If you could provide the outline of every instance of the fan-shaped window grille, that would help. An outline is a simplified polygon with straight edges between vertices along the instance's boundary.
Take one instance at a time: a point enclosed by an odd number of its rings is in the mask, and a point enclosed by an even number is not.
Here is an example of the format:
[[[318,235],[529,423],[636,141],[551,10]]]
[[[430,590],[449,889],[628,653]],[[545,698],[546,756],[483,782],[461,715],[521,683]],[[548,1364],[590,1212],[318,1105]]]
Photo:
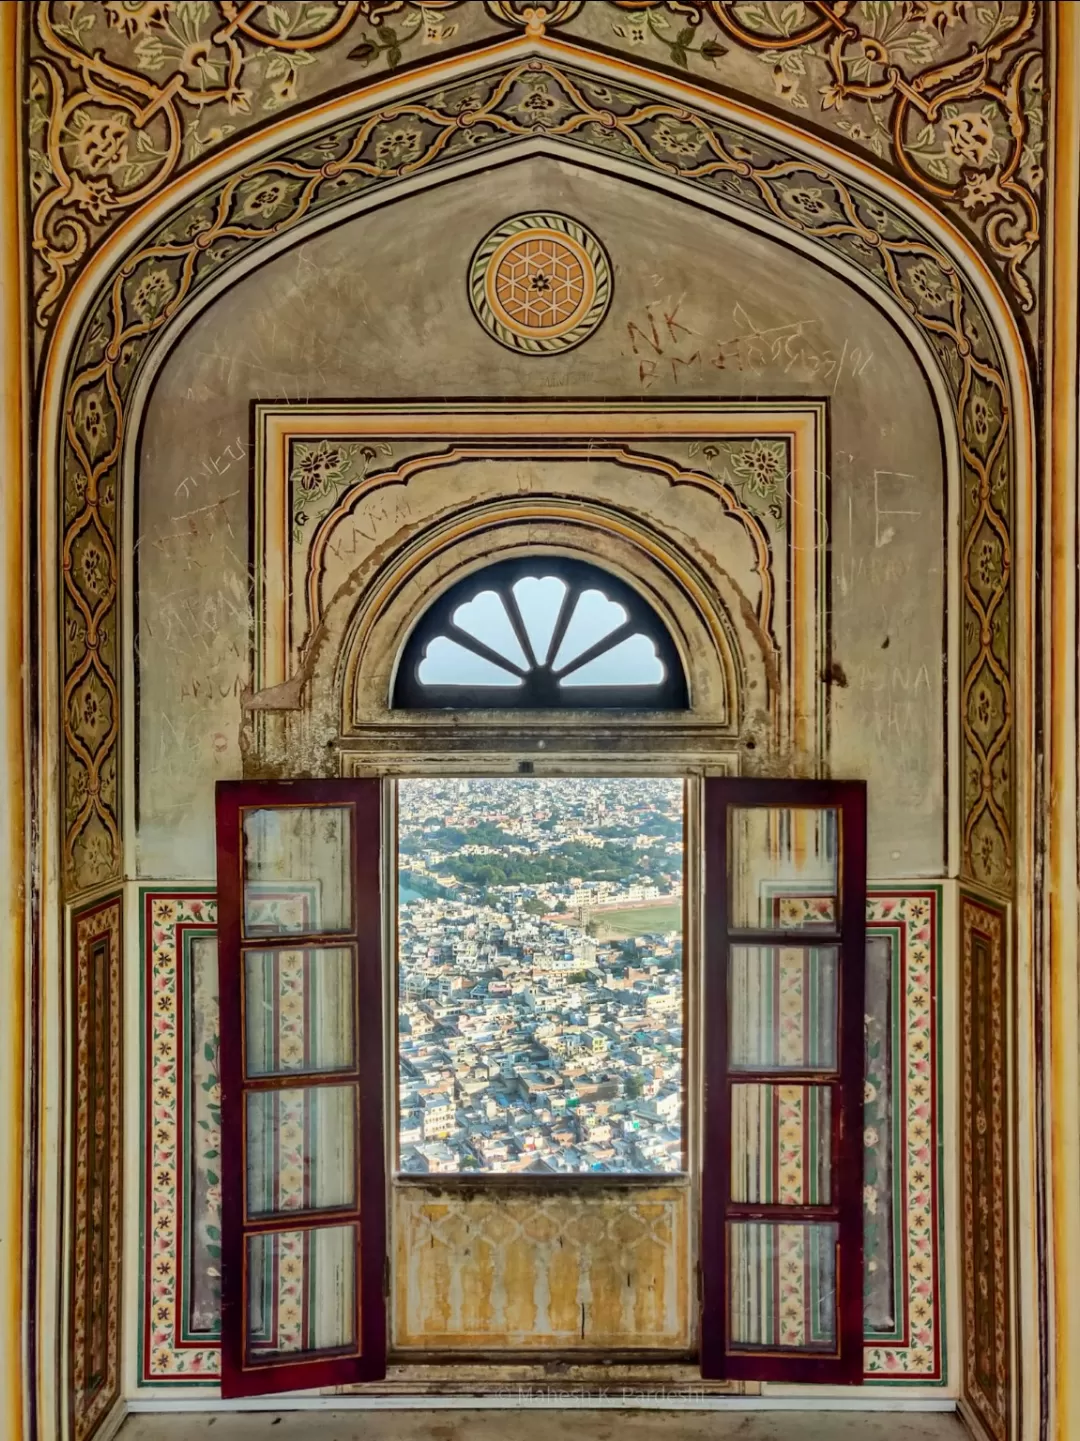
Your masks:
[[[452,587],[424,614],[406,644],[395,684],[394,705],[406,708],[582,708],[683,709],[688,705],[685,675],[670,635],[650,606],[631,587],[594,566],[560,557],[498,562]]]

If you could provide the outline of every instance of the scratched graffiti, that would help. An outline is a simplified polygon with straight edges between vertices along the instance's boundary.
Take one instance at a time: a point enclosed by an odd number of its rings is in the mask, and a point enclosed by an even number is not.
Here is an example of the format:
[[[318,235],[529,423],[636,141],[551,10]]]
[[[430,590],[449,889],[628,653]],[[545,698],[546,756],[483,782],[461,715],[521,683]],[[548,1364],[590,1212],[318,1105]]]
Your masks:
[[[827,342],[823,320],[813,316],[777,323],[753,316],[742,302],[734,303],[727,328],[705,331],[685,323],[683,298],[672,302],[653,302],[625,322],[626,338],[641,388],[650,389],[660,385],[682,386],[716,372],[730,371],[746,376],[783,375],[805,383],[818,383],[825,392],[834,393],[846,379],[860,379],[874,362],[874,351],[844,337],[838,349]]]
[[[145,874],[206,879],[213,871],[212,783],[243,770],[240,739],[243,693],[251,682],[254,631],[270,602],[285,603],[290,649],[280,679],[293,675],[309,628],[303,562],[276,597],[252,560],[256,500],[250,409],[254,400],[301,405],[320,400],[533,399],[578,405],[611,395],[646,402],[812,398],[828,404],[828,601],[819,620],[829,636],[831,761],[837,772],[865,775],[875,789],[871,863],[878,874],[933,874],[942,864],[943,673],[945,500],[937,422],[916,362],[879,311],[834,276],[762,237],[624,182],[534,157],[355,218],[262,265],[212,302],[179,340],[156,381],[144,427],[137,540],[138,784],[139,863]],[[613,309],[588,342],[555,358],[512,356],[477,327],[460,284],[476,242],[504,217],[539,205],[566,209],[601,236],[616,266]],[[462,471],[409,480],[377,491],[330,536],[320,582],[324,602],[354,587],[382,553],[478,494],[517,493],[522,484],[519,463],[504,462],[480,488]],[[755,605],[761,584],[714,518],[680,487],[665,501],[624,470],[610,493],[679,529],[692,553],[724,567]],[[789,563],[782,544],[786,523],[769,512],[787,501],[781,461],[774,496],[758,495],[764,472],[700,453],[682,459],[722,479],[759,512],[770,538],[778,581]],[[303,454],[317,504],[302,512],[301,551],[340,491],[326,455]],[[931,655],[930,688],[873,690],[860,678],[915,667]],[[367,462],[372,470],[399,464],[397,449]],[[781,612],[778,646],[789,648]],[[438,234],[437,255],[423,239]]]

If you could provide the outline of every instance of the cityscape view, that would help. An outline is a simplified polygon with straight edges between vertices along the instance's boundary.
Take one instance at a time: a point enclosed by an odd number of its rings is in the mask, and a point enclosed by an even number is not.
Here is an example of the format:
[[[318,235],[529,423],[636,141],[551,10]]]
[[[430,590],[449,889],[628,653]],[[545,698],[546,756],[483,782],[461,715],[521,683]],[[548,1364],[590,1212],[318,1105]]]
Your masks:
[[[668,1173],[683,1170],[683,784],[676,779],[497,779],[400,780],[398,788],[398,1016],[399,1168],[402,1173]]]

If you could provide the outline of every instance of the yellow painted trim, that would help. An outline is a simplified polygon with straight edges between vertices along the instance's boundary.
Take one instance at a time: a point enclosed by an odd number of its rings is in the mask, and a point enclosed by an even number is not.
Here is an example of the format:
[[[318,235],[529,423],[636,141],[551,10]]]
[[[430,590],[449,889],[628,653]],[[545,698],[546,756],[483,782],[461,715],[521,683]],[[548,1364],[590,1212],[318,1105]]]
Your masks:
[[[1080,987],[1078,981],[1077,786],[1077,545],[1078,267],[1080,188],[1080,7],[1069,3],[1054,5],[1056,27],[1050,277],[1052,343],[1047,393],[1049,484],[1045,519],[1048,590],[1042,601],[1050,635],[1045,657],[1049,693],[1047,721],[1047,869],[1049,1016],[1051,1193],[1053,1264],[1048,1270],[1053,1358],[1053,1434],[1060,1441],[1074,1441],[1080,1434],[1080,1313],[1075,1292],[1076,1267],[1080,1264]]]
[[[19,5],[0,5],[0,98],[0,193],[3,197],[0,286],[3,296],[3,334],[0,343],[3,467],[3,582],[0,669],[3,679],[0,737],[4,758],[5,788],[0,875],[2,889],[4,994],[0,1012],[0,1365],[5,1383],[0,1388],[0,1432],[7,1441],[21,1441],[23,1430],[24,1377],[23,1336],[24,1031],[26,966],[25,723],[26,522],[29,491],[24,440],[24,297],[22,267],[20,156]]]

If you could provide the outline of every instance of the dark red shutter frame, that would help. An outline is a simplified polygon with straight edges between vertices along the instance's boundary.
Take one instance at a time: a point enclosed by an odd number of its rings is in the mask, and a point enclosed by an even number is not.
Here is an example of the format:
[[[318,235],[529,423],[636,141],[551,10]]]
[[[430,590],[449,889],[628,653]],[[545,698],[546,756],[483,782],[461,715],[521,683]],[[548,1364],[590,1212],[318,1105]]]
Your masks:
[[[704,1378],[798,1383],[857,1384],[863,1380],[863,1250],[862,1217],[866,858],[866,794],[865,783],[711,777],[705,781],[704,982],[704,1075],[701,1261],[700,1365]],[[730,1202],[731,1145],[730,1083],[766,1079],[751,1072],[728,1070],[727,959],[732,930],[728,915],[728,818],[731,807],[834,808],[840,815],[839,875],[840,927],[833,936],[792,930],[780,938],[775,932],[738,930],[737,937],[753,943],[824,944],[837,939],[841,950],[838,989],[839,1103],[832,1116],[832,1188],[829,1206],[749,1206]],[[811,1351],[728,1348],[727,1222],[750,1211],[769,1221],[835,1220],[838,1226],[837,1287],[837,1353]],[[792,1076],[770,1074],[767,1079],[776,1084],[797,1083]]]
[[[384,1378],[386,1369],[387,1326],[384,1281],[386,1258],[386,1206],[384,1132],[382,915],[381,910],[381,782],[366,779],[262,782],[219,782],[216,789],[222,1146],[222,1251],[221,1390],[225,1399],[336,1386]],[[298,806],[352,808],[353,930],[331,936],[313,934],[251,937],[248,947],[354,944],[356,949],[357,1068],[341,1078],[359,1084],[359,1134],[356,1145],[359,1234],[355,1285],[360,1308],[357,1354],[313,1353],[313,1359],[264,1360],[244,1365],[244,1274],[247,1236],[270,1229],[290,1230],[290,1214],[252,1224],[244,1218],[245,1149],[243,1135],[244,1080],[241,989],[243,980],[241,812],[250,808],[287,808]],[[321,1213],[308,1214],[298,1225],[320,1220]],[[298,1072],[294,1084],[305,1084],[305,1072]]]

